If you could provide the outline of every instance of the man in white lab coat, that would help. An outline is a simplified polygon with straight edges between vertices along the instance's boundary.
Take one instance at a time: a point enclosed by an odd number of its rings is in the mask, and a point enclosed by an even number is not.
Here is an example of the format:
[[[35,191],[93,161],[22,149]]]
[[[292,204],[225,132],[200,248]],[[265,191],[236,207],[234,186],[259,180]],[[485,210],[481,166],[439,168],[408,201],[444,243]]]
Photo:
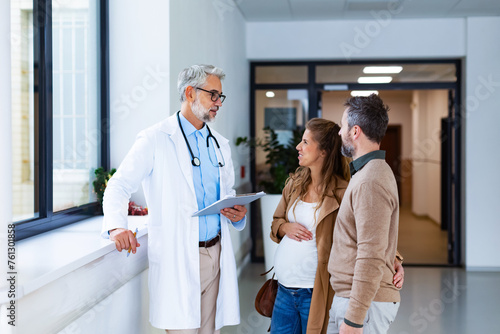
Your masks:
[[[167,333],[209,334],[218,333],[222,326],[239,324],[239,305],[236,266],[229,231],[229,224],[238,230],[245,228],[247,208],[240,206],[222,209],[220,214],[192,217],[193,213],[228,195],[233,195],[234,173],[228,140],[209,128],[206,123],[213,121],[224,100],[221,82],[225,75],[222,70],[210,65],[195,65],[185,69],[179,74],[178,85],[181,103],[181,110],[163,121],[139,133],[135,143],[114,175],[109,181],[104,196],[103,208],[104,212],[103,235],[114,241],[118,251],[127,250],[130,246],[134,254],[139,245],[127,225],[127,203],[142,182],[149,212],[148,235],[150,322],[154,327],[165,329]]]

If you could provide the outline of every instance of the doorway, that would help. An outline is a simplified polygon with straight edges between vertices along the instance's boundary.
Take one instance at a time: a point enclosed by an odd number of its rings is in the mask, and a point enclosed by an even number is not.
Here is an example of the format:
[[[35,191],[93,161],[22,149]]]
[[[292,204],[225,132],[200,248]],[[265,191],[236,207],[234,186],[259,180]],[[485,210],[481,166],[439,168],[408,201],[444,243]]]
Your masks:
[[[256,126],[256,117],[263,112],[257,102],[257,92],[293,89],[302,89],[307,91],[308,100],[301,103],[308,106],[308,113],[298,126],[303,125],[309,118],[320,117],[339,122],[344,108],[343,104],[354,90],[375,90],[391,109],[389,113],[390,125],[381,148],[387,151],[387,160],[397,178],[401,208],[399,249],[405,257],[405,264],[424,265],[450,265],[455,266],[460,264],[460,218],[459,201],[461,197],[460,174],[461,151],[460,120],[455,110],[460,100],[460,60],[419,61],[388,61],[339,63],[335,62],[251,62],[251,135],[255,136],[259,130]],[[364,75],[367,66],[381,67],[385,65],[402,68],[399,74],[391,74],[391,83],[361,83],[358,78]],[[253,226],[261,223],[252,221],[252,240],[262,239],[261,235],[255,234]],[[252,249],[252,261],[259,261],[258,250]],[[252,182],[255,188],[255,166],[251,166]]]
[[[398,248],[405,258],[405,264],[420,265],[448,265],[448,231],[444,227],[442,213],[447,210],[448,203],[442,200],[442,174],[443,166],[441,138],[442,119],[448,116],[448,91],[440,88],[435,90],[381,90],[377,93],[389,107],[389,125],[381,144],[381,149],[386,151],[386,160],[394,173],[398,187],[400,207],[400,224]],[[343,102],[351,96],[350,91],[322,91],[320,96],[322,117],[337,122],[342,118]]]

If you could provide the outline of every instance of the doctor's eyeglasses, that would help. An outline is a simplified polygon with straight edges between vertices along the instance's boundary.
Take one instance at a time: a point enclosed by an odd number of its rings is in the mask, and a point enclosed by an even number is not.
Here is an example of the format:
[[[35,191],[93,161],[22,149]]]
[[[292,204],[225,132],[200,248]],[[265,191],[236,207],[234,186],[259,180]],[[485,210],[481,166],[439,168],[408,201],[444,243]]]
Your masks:
[[[211,100],[214,102],[216,102],[220,97],[221,103],[223,103],[226,97],[226,96],[215,91],[210,91],[197,87],[194,88],[211,94]]]

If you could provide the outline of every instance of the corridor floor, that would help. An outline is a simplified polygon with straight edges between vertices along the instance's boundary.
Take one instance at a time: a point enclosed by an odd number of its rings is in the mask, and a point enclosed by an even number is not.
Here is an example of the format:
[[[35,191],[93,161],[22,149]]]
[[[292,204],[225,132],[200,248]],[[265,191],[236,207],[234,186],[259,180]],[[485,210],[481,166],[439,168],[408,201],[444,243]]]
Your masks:
[[[401,295],[402,302],[396,320],[389,330],[388,334],[416,334],[420,333],[447,334],[499,333],[497,322],[500,311],[500,273],[484,272],[467,272],[463,269],[457,268],[445,268],[405,267],[405,274],[406,280]],[[243,270],[239,280],[241,319],[240,325],[222,328],[221,334],[266,334],[269,326],[270,320],[259,315],[254,308],[254,297],[265,279],[258,275],[264,271],[264,263],[250,263]]]

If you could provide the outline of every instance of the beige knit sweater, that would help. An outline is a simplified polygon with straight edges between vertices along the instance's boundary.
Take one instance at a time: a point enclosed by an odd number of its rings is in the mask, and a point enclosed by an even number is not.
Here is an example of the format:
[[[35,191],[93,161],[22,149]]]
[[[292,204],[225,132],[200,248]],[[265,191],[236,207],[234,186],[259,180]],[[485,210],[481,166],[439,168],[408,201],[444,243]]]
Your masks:
[[[400,295],[398,289],[393,285],[394,265],[398,237],[399,209],[398,191],[394,175],[387,163],[381,159],[372,159],[353,176],[346,190],[337,218],[333,238],[333,244],[328,267],[331,277],[330,281],[334,290],[339,297],[350,298],[349,306],[344,318],[354,323],[362,325],[371,301],[388,302],[400,302]]]

